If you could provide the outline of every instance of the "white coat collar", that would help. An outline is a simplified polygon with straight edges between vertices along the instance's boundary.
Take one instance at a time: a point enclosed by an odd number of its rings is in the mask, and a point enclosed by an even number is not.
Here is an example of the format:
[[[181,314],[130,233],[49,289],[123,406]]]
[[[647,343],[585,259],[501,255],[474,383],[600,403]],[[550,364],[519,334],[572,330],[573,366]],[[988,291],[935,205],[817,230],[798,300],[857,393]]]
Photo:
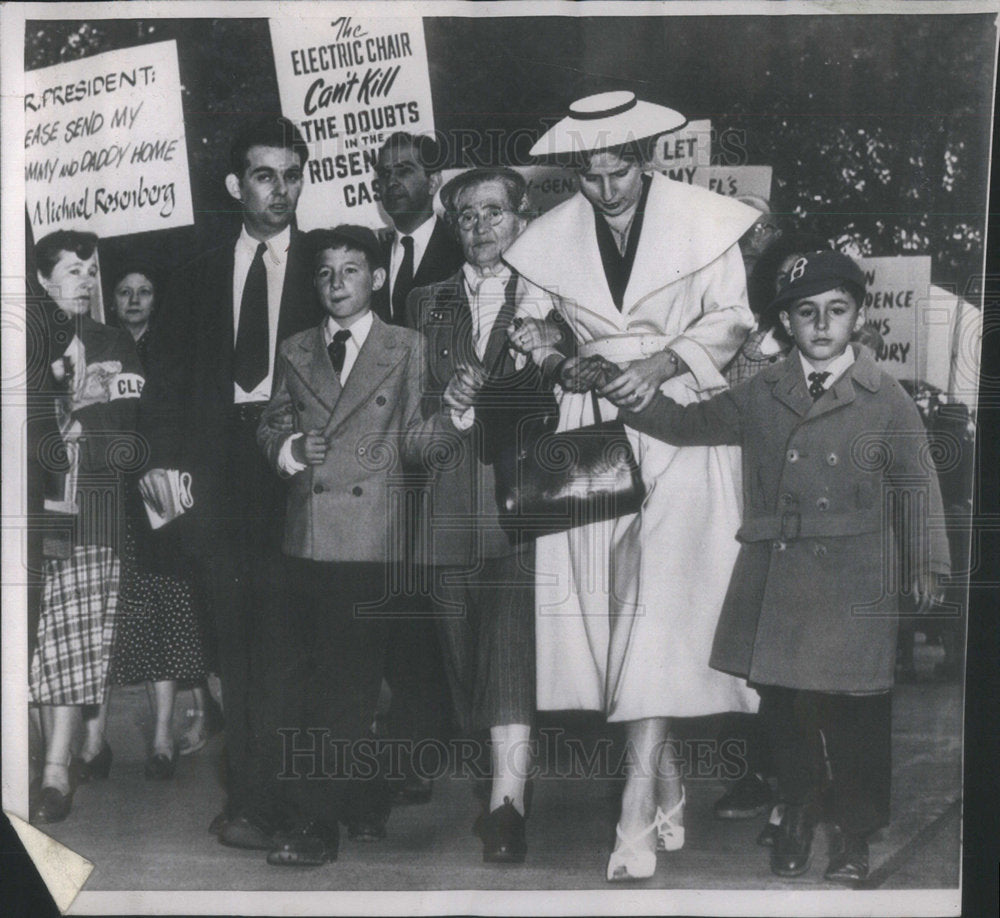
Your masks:
[[[538,286],[608,320],[616,330],[624,326],[623,319],[651,294],[710,264],[731,247],[756,220],[760,212],[733,199],[653,173],[638,249],[620,315],[616,309],[605,277],[597,244],[593,209],[580,192],[532,222],[504,255],[505,261]]]

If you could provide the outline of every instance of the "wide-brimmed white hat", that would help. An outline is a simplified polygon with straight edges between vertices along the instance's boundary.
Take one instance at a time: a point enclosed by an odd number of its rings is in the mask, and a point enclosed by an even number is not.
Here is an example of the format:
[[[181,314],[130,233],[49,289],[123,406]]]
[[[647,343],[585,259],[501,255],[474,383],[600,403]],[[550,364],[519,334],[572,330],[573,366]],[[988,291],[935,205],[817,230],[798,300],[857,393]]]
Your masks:
[[[631,91],[611,91],[582,98],[572,103],[566,116],[539,138],[530,151],[531,156],[548,156],[600,151],[659,135],[683,127],[688,121],[681,113],[661,105],[639,100]]]

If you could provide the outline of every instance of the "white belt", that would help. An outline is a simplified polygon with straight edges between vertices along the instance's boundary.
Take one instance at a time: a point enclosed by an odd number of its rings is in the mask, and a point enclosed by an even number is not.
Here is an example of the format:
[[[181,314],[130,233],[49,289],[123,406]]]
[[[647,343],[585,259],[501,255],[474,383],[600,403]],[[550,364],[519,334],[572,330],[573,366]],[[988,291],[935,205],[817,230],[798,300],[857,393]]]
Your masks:
[[[646,358],[666,349],[675,338],[671,336],[648,334],[637,335],[633,334],[624,334],[598,338],[583,344],[579,347],[579,356],[584,357],[599,355],[614,363],[621,363]]]

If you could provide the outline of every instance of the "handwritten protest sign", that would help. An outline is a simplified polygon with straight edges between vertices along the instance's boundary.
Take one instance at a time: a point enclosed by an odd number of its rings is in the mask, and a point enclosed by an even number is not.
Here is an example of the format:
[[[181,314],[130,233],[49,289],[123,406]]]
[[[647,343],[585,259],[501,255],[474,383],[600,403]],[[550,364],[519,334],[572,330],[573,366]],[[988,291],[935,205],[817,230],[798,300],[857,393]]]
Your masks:
[[[345,222],[376,226],[388,223],[378,207],[378,194],[374,182],[377,151],[387,136],[396,131],[418,133],[433,132],[434,121],[422,19],[369,17],[363,15],[321,19],[289,18],[269,20],[282,113],[298,125],[310,149],[303,192],[297,212],[299,226],[305,230]]]
[[[901,257],[857,258],[858,262],[865,274],[866,285],[865,306],[867,323],[878,331],[883,343],[876,353],[876,360],[886,372],[898,379],[918,379],[921,366],[921,355],[927,352],[930,323],[926,315],[930,286],[931,258],[927,256],[899,256]]]
[[[25,73],[25,170],[27,207],[36,239],[60,228],[86,229],[104,238],[192,224],[193,218],[176,43],[167,41],[102,54]]]

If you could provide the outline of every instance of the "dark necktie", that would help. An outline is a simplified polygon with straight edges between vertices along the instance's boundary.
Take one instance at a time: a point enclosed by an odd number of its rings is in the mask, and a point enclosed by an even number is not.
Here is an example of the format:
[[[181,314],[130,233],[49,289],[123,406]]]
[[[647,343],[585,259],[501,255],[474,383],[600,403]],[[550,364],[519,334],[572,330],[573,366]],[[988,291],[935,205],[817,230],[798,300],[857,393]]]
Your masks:
[[[830,372],[812,372],[808,374],[809,386],[809,392],[815,402],[824,392],[825,390],[823,383],[831,375]]]
[[[332,366],[339,379],[344,365],[346,353],[346,342],[351,336],[351,331],[346,329],[341,329],[335,333],[332,341],[328,344],[327,349]]]
[[[414,267],[414,252],[412,236],[405,235],[400,239],[404,252],[392,291],[392,317],[394,321],[402,321],[405,316],[405,309],[406,299],[413,285]]]
[[[262,241],[258,246],[245,281],[242,295],[234,357],[234,381],[246,392],[252,392],[267,375],[269,363],[269,332],[267,286],[267,276],[263,258],[267,247]]]

